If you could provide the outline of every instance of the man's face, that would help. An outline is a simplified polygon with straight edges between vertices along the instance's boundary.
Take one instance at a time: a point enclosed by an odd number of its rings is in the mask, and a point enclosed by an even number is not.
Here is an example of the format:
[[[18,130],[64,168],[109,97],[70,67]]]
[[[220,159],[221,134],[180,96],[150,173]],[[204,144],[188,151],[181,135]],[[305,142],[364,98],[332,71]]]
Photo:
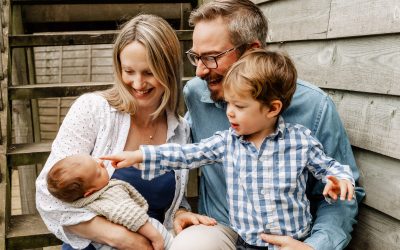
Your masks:
[[[193,46],[191,50],[194,53],[199,56],[213,56],[230,49],[234,47],[230,40],[227,24],[220,18],[209,21],[202,21],[196,24],[193,33]],[[233,50],[217,58],[217,63],[218,67],[214,69],[208,69],[199,59],[196,69],[196,75],[201,78],[207,81],[208,87],[211,93],[211,98],[215,101],[223,100],[223,96],[222,81],[225,74],[232,64],[238,60],[238,50]]]

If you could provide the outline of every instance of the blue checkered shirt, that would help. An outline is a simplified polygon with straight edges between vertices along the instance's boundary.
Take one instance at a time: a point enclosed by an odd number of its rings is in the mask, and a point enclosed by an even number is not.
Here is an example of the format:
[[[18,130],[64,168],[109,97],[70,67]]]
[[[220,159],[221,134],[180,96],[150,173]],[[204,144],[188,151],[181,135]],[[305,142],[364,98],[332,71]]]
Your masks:
[[[140,146],[144,156],[143,167],[144,165],[143,178],[150,179],[174,168],[197,168],[203,165],[218,162],[223,163],[227,186],[227,197],[229,205],[229,213],[231,226],[247,244],[261,246],[269,246],[258,237],[263,233],[279,235],[289,235],[296,239],[303,239],[310,231],[312,218],[308,201],[305,191],[309,171],[318,179],[322,179],[329,175],[354,182],[349,166],[341,164],[324,154],[322,146],[319,141],[312,136],[310,130],[301,125],[284,123],[284,119],[280,116],[276,131],[264,139],[259,149],[232,130],[218,132],[213,136],[198,143],[185,145],[169,144],[158,146]]]

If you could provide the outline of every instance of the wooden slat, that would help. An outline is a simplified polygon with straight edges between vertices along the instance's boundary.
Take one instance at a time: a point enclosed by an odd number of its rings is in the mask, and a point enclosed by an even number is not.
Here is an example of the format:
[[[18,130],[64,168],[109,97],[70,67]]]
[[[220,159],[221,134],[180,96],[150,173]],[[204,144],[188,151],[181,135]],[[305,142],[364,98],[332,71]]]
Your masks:
[[[367,195],[363,201],[363,203],[392,217],[400,221],[400,181],[399,183],[400,175],[400,165],[398,160],[361,149],[355,148],[354,151],[355,158],[360,171],[360,185],[364,187]]]
[[[379,34],[400,33],[400,6],[398,0],[355,0],[351,1],[339,0],[302,0],[300,1],[269,1],[259,6],[267,17],[269,21],[269,41],[275,42],[332,38],[362,36],[367,36]]]
[[[31,99],[44,98],[57,97],[74,96],[78,96],[84,93],[89,92],[103,90],[110,88],[114,83],[106,82],[108,83],[82,83],[44,84],[29,85],[17,86],[9,87],[9,99]]]
[[[59,34],[50,33],[42,34],[20,35],[15,35],[9,36],[9,47],[22,47],[45,46],[51,46],[72,45],[95,44],[109,44],[113,43],[114,38],[117,34],[118,31],[106,31],[97,32],[66,32]],[[178,38],[183,41],[192,39],[192,30],[180,30],[176,31]]]
[[[46,5],[68,4],[85,4],[83,3],[92,4],[98,4],[111,3],[115,4],[128,3],[165,3],[165,0],[153,0],[149,1],[145,0],[11,0],[13,5],[19,4],[20,5],[37,5],[37,4],[41,5],[48,4]],[[198,2],[194,0],[168,0],[169,3],[191,3],[195,5]]]
[[[348,250],[398,250],[400,242],[400,221],[393,218],[373,209],[366,206],[361,206],[358,217],[358,224],[356,225],[355,230],[352,234],[353,239],[350,243]]]
[[[391,33],[400,32],[400,4],[399,0],[354,0],[350,1],[340,0],[332,0],[328,33],[328,38],[335,37],[362,36],[366,35]]]
[[[328,91],[335,104],[349,136],[352,145],[391,157],[400,159],[400,107],[400,98],[391,96],[376,95],[351,92],[335,91]]]
[[[68,23],[72,24],[78,22],[78,23],[93,22],[110,22],[115,25],[117,23],[135,16],[141,13],[150,13],[164,18],[165,19],[174,19],[179,20],[182,16],[182,11],[189,12],[193,9],[190,3],[171,3],[167,0],[162,3],[136,3],[104,4],[99,3],[95,4],[90,3],[86,4],[79,3],[75,4],[62,4],[40,5],[26,5],[22,6],[25,15],[24,16],[25,23],[32,24],[41,24],[45,23],[49,25],[53,23]]]
[[[40,142],[42,143],[19,144],[15,144],[10,146],[8,150],[8,156],[7,163],[9,168],[11,167],[15,169],[18,166],[22,165],[26,165],[40,163],[45,163],[51,149],[51,143],[47,142]]]
[[[78,96],[84,93],[103,90],[107,89],[111,87],[113,83],[109,82],[98,83],[92,82],[85,83],[70,83],[42,84],[29,85],[17,86],[13,86],[9,87],[9,97],[11,100],[24,99],[29,99],[46,98],[57,97]],[[183,84],[192,77],[183,77],[182,80]]]
[[[24,215],[12,216],[11,220],[10,227],[7,234],[7,249],[23,249],[41,247],[59,245],[63,243],[49,232],[46,227],[42,220],[38,214],[33,215]]]
[[[325,39],[328,25],[331,0],[303,0],[299,1],[272,1],[259,6],[268,19],[269,22],[268,41],[273,42],[298,40],[319,39]]]
[[[304,41],[270,45],[270,47],[275,49],[280,48],[288,52],[294,61],[298,71],[300,78],[311,82],[321,87],[372,93],[387,94],[400,96],[400,48],[399,44],[400,38],[400,34],[394,35],[368,37],[348,39],[343,39],[319,41]]]

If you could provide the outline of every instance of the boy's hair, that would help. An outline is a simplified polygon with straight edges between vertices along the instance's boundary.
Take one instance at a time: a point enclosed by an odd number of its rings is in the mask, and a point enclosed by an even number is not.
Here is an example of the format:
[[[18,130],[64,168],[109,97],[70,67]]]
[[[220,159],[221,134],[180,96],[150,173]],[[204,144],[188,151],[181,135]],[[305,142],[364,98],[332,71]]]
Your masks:
[[[294,65],[289,56],[281,52],[275,51],[269,51],[262,49],[253,49],[243,55],[242,58],[232,65],[224,78],[223,84],[224,90],[232,90],[238,93],[250,93],[253,98],[263,104],[269,107],[273,100],[280,100],[282,103],[282,108],[280,114],[289,106],[296,88],[297,72]]]
[[[68,157],[59,161],[52,167],[47,176],[47,183],[49,192],[54,196],[59,199],[66,202],[72,202],[80,198],[84,197],[84,193],[86,192],[86,184],[84,179],[80,176],[76,174],[73,170],[79,168],[82,163],[72,157]]]
[[[268,24],[266,17],[256,4],[249,0],[214,0],[202,5],[197,9],[191,12],[189,19],[189,23],[192,27],[202,21],[211,21],[221,17],[227,24],[231,42],[234,46],[238,46],[247,44],[251,44],[258,40],[261,44],[261,47],[265,47],[267,38]]]

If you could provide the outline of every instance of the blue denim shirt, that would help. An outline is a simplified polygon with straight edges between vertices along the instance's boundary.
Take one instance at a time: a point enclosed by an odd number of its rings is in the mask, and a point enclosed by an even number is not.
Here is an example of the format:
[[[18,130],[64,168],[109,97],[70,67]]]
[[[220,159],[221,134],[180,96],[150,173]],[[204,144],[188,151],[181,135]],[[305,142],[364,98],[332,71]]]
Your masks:
[[[289,107],[282,115],[287,123],[298,123],[310,129],[315,137],[323,144],[326,154],[343,164],[350,165],[356,183],[359,178],[359,174],[348,138],[335,106],[329,96],[317,87],[304,81],[298,80],[295,94]],[[351,238],[350,234],[353,226],[356,222],[355,217],[358,212],[358,202],[366,195],[361,187],[356,188],[357,201],[339,201],[329,205],[321,195],[325,184],[317,181],[314,177],[310,176],[307,185],[307,194],[311,204],[311,210],[315,218],[311,234],[305,241],[315,249],[343,249],[349,242]],[[185,85],[184,96],[188,111],[186,116],[191,126],[193,143],[212,136],[217,131],[229,129],[229,123],[225,113],[226,106],[224,102],[216,103],[210,99],[210,94],[205,82],[198,78],[194,78]],[[226,185],[223,167],[203,166],[201,170],[199,197],[199,212],[214,218],[220,223],[229,225],[228,205],[226,198]]]

